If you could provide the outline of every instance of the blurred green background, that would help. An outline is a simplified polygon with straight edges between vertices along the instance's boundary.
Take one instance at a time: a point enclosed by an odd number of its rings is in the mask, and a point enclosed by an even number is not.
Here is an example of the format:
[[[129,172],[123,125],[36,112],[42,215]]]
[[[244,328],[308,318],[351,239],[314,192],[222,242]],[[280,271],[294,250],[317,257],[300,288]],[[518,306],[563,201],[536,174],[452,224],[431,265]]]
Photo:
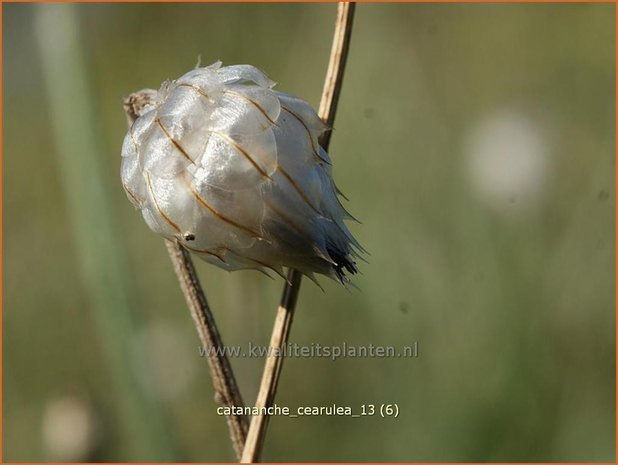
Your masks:
[[[304,281],[291,340],[300,344],[419,345],[418,359],[287,359],[276,402],[287,406],[399,404],[398,419],[329,417],[272,418],[263,459],[273,461],[615,461],[614,174],[615,170],[614,5],[608,4],[360,4],[357,9],[352,45],[331,150],[336,181],[349,198],[348,209],[364,223],[350,227],[371,254],[352,291],[321,278],[326,293]],[[87,460],[120,461],[234,461],[224,419],[216,414],[206,362],[198,353],[199,341],[160,238],[151,233],[127,200],[119,182],[120,145],[127,127],[120,100],[130,92],[181,76],[198,62],[251,63],[266,71],[284,91],[303,97],[317,107],[328,59],[335,4],[3,4],[4,187],[3,424],[4,461]],[[267,344],[282,285],[255,272],[228,273],[202,263],[196,263],[227,345]],[[263,360],[232,359],[247,405],[255,401]]]

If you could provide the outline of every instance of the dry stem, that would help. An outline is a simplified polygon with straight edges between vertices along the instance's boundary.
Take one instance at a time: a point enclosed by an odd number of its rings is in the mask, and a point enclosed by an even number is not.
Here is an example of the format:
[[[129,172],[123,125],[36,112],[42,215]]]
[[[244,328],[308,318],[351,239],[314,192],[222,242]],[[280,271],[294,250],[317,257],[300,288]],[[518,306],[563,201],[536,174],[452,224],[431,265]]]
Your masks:
[[[201,287],[193,264],[188,252],[176,242],[166,241],[166,245],[188,307],[193,318],[201,341],[205,349],[210,351],[207,357],[212,380],[215,391],[215,399],[220,403],[226,406],[245,407],[230,363],[223,350],[224,345],[204,293]],[[240,459],[245,444],[248,426],[247,418],[243,415],[227,415],[227,420],[231,439],[236,455]]]
[[[208,354],[207,358],[215,393],[216,401],[226,406],[244,407],[242,397],[229,361],[223,350],[224,345],[193,264],[188,252],[175,242],[165,240],[166,245],[188,307],[193,318],[201,341]],[[227,421],[231,439],[237,458],[240,459],[246,439],[248,424],[247,418],[243,415],[227,415]],[[149,94],[140,91],[126,99],[123,106],[130,126],[137,117],[136,110],[141,106],[148,102]]]
[[[281,372],[283,361],[280,350],[287,344],[302,276],[297,270],[290,269],[288,275],[280,305],[278,308],[271,338],[269,354],[266,360],[261,383],[255,406],[259,408],[272,406]],[[319,143],[324,149],[328,150],[333,122],[335,117],[349,46],[355,6],[354,2],[339,2],[333,41],[328,69],[325,81],[319,111],[319,115],[329,128],[320,138]],[[259,460],[264,441],[269,418],[269,415],[254,415],[251,421],[244,450],[242,454],[241,463],[253,463]]]

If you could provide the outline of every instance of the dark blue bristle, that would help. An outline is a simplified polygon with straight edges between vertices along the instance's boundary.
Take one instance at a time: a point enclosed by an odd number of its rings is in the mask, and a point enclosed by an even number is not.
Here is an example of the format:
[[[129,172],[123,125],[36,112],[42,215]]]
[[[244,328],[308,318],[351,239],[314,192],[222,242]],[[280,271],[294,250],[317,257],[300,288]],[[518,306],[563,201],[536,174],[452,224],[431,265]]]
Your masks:
[[[349,259],[349,255],[332,244],[327,244],[326,249],[329,255],[336,264],[332,265],[332,266],[341,282],[345,282],[345,271],[353,275],[358,272],[355,262]]]

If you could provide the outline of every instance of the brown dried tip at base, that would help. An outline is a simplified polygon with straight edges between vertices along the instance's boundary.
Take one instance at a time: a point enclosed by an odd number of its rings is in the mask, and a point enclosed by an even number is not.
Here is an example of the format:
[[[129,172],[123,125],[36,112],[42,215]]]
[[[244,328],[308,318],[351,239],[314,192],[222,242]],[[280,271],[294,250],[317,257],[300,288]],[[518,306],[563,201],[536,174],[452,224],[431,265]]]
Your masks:
[[[129,127],[141,115],[144,108],[155,100],[158,91],[151,89],[143,89],[130,95],[123,100],[123,108],[125,112]]]

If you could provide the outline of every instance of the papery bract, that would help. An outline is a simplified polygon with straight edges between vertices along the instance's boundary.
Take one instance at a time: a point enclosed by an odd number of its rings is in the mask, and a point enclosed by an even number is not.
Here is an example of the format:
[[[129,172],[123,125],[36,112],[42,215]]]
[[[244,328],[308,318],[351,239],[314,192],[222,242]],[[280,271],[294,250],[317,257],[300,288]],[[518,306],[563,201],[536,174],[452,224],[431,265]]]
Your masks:
[[[122,149],[121,179],[129,199],[140,210],[149,227],[164,237],[178,242],[207,261],[227,270],[252,268],[264,271],[271,269],[282,275],[282,266],[294,268],[311,277],[315,271],[347,283],[344,271],[354,274],[357,270],[354,259],[362,249],[342,220],[352,218],[339,202],[337,190],[331,176],[331,160],[318,143],[318,136],[327,129],[313,109],[301,99],[273,90],[275,83],[257,68],[248,65],[222,66],[219,62],[207,67],[193,69],[177,80],[164,83],[158,91],[144,90],[132,95],[127,101],[133,103],[137,118],[126,135]]]

